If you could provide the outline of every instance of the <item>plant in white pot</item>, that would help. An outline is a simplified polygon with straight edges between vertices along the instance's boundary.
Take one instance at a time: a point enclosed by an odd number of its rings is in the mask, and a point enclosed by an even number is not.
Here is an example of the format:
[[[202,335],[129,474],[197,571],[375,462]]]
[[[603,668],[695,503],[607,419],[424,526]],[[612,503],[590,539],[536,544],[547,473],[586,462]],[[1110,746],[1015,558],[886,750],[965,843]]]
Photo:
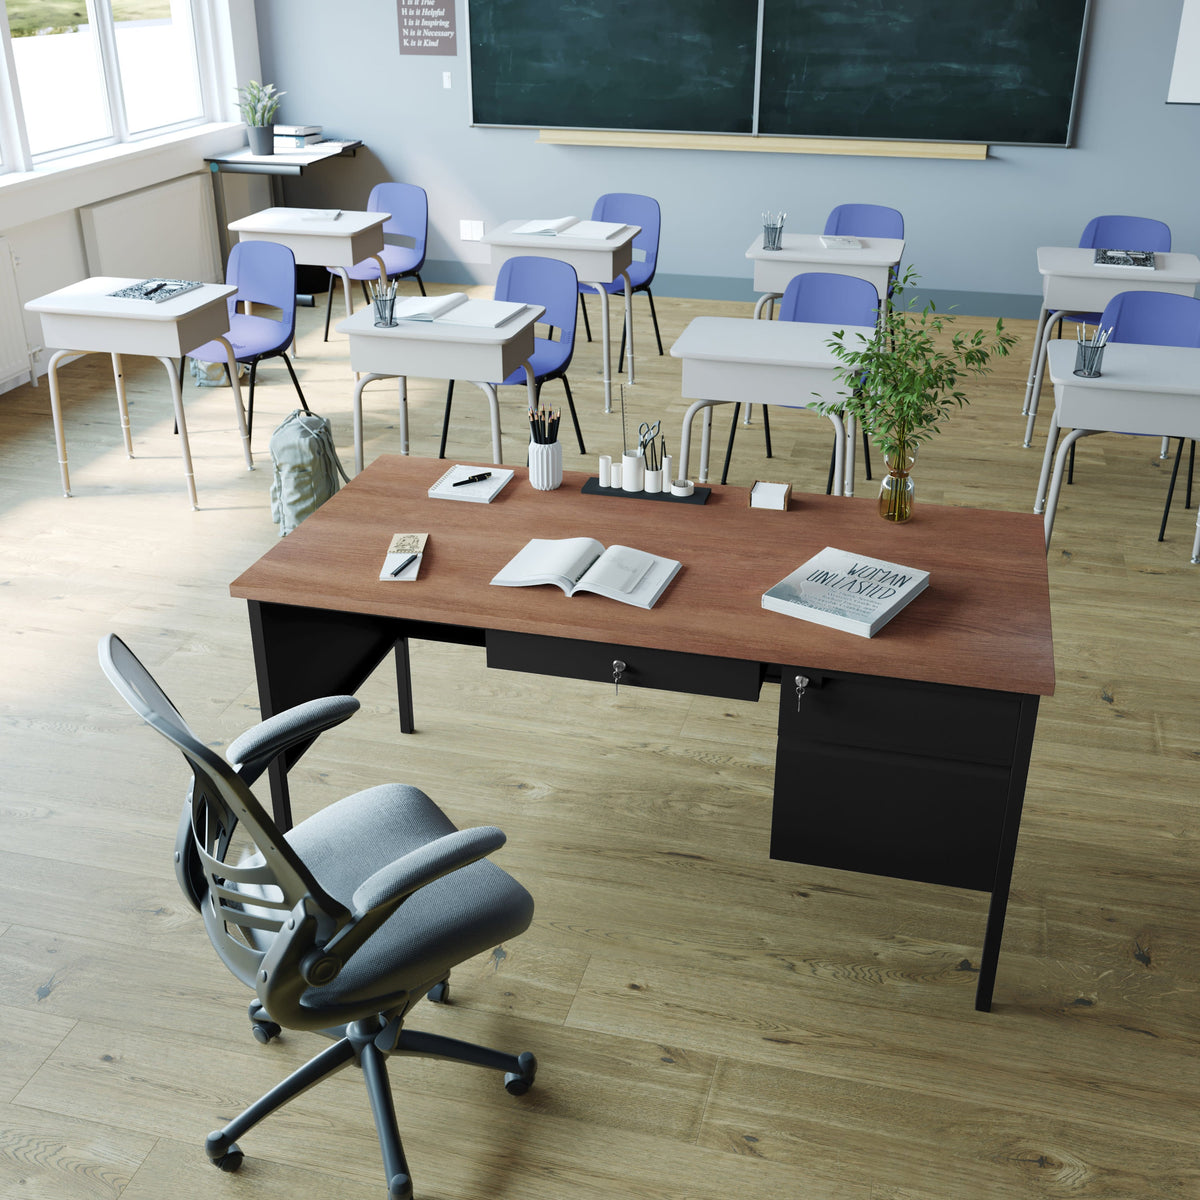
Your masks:
[[[248,141],[252,153],[260,155],[272,155],[274,144],[274,119],[282,96],[287,93],[277,91],[274,85],[251,80],[237,91],[239,113],[248,128]]]
[[[848,386],[849,396],[813,406],[823,412],[835,412],[843,418],[853,416],[885,458],[888,472],[880,488],[879,511],[882,518],[901,523],[912,517],[913,487],[910,475],[920,443],[934,436],[953,407],[963,407],[969,399],[959,386],[965,375],[985,376],[991,369],[991,358],[1007,356],[1017,338],[1005,332],[1000,319],[990,335],[979,329],[971,334],[956,331],[948,340],[942,334],[955,318],[937,313],[932,301],[917,310],[915,297],[903,307],[898,301],[919,277],[910,267],[884,302],[876,336],[848,338],[841,330],[827,343],[840,363],[834,377]]]

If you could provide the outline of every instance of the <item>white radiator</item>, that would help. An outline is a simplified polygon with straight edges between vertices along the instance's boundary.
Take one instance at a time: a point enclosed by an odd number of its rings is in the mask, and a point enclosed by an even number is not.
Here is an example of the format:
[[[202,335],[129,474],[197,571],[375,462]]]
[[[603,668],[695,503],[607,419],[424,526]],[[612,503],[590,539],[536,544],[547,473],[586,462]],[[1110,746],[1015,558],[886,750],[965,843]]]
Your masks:
[[[28,343],[25,325],[25,316],[18,294],[14,259],[8,239],[0,237],[0,390],[6,390],[7,386],[25,382],[34,378],[31,348]]]
[[[103,276],[188,278],[214,283],[224,278],[216,235],[215,209],[209,173],[205,172],[186,176],[80,208],[79,212],[89,274]]]

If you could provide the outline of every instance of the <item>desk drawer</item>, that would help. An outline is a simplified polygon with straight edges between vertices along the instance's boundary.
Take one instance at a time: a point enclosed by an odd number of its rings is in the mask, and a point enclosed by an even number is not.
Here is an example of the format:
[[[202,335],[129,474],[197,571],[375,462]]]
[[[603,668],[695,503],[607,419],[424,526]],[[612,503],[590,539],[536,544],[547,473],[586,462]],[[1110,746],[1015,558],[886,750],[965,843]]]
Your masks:
[[[690,653],[491,630],[486,635],[487,666],[558,677],[574,678],[612,684],[614,659],[627,664],[620,680],[621,686],[635,686],[743,700],[758,700],[764,673],[764,664]]]
[[[1018,694],[871,676],[832,673],[787,666],[781,668],[779,735],[782,744],[836,745],[1006,767],[1013,759],[1022,701]],[[806,675],[811,681],[802,699],[797,703],[795,676]]]

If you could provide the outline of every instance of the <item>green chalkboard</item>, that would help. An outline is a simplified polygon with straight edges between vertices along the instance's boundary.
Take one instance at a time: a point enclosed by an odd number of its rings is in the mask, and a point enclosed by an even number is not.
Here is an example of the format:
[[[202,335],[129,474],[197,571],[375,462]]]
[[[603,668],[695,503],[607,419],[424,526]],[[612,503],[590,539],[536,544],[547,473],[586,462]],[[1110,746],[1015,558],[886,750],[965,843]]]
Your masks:
[[[752,133],[758,0],[470,0],[470,32],[473,112],[475,123],[579,128],[658,129]]]
[[[1067,144],[1088,0],[483,0],[469,0],[473,120],[478,124],[1041,144]]]
[[[758,133],[918,140],[1066,144],[1087,0],[1001,0],[995,3],[967,3],[955,0],[764,0],[762,73]]]

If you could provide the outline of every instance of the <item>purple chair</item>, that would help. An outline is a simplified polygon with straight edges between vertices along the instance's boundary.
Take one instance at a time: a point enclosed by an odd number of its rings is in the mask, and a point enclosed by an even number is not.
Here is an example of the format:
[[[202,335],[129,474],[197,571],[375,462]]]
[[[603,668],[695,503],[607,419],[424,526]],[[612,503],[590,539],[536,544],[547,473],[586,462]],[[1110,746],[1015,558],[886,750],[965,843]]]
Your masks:
[[[659,356],[664,354],[651,288],[656,269],[661,227],[661,211],[657,200],[647,196],[627,193],[610,193],[601,196],[593,206],[592,220],[640,226],[642,231],[633,239],[632,248],[644,252],[644,261],[633,261],[628,269],[631,285],[631,295],[640,291],[645,292],[649,302]],[[596,288],[588,284],[579,284],[579,297],[587,340],[591,341],[590,326],[583,294],[596,292]],[[624,295],[624,281],[619,278],[603,286],[610,295]],[[625,326],[622,322],[622,335],[617,372],[622,372],[625,343]]]
[[[571,363],[575,342],[578,282],[574,268],[560,260],[531,256],[518,256],[506,260],[501,267],[495,284],[494,299],[544,306],[545,312],[539,323],[550,327],[551,338],[535,337],[533,354],[530,361],[538,394],[546,381],[561,378],[581,455],[586,451],[566,373]],[[444,459],[454,385],[453,379],[448,384],[439,457]],[[525,370],[521,367],[495,386],[526,385]],[[556,330],[559,338],[552,338]]]
[[[1156,219],[1121,215],[1106,215],[1091,218],[1079,240],[1079,248],[1169,252],[1171,248],[1171,231],[1166,224]],[[1095,312],[1071,312],[1058,314],[1059,337],[1063,319],[1068,317],[1083,324],[1096,324],[1102,315]]]
[[[839,325],[876,325],[881,302],[874,284],[856,277],[826,272],[808,272],[797,276],[790,281],[780,301],[778,320]],[[737,427],[741,403],[735,403],[721,483],[725,484]],[[767,458],[772,457],[768,412],[769,405],[762,406]],[[868,437],[863,429],[863,440],[867,480],[871,478]],[[827,494],[832,492],[833,474],[836,449],[835,444],[827,485]]]
[[[367,203],[367,212],[389,212],[390,216],[382,227],[385,243],[381,254],[390,280],[410,276],[416,279],[422,296],[426,294],[420,272],[425,262],[428,225],[428,203],[425,189],[411,184],[389,182],[376,185],[371,191]],[[342,277],[361,283],[364,298],[369,302],[366,282],[379,279],[379,267],[375,259],[370,257],[348,268],[329,268],[329,282],[324,340],[328,340],[335,277]]]
[[[227,263],[226,283],[236,285],[239,290],[228,298],[229,330],[225,336],[231,345],[237,362],[250,365],[247,410],[247,435],[252,432],[257,364],[264,359],[280,356],[285,363],[303,409],[309,410],[286,350],[295,334],[296,280],[294,255],[288,247],[269,241],[237,242],[231,249]],[[180,361],[181,379],[186,358],[226,363],[225,349],[217,342],[211,341],[188,352]],[[238,304],[267,305],[281,311],[278,319],[238,312]]]
[[[902,214],[896,209],[879,205],[854,203],[837,205],[829,214],[823,233],[827,235],[873,237],[904,239],[904,220]]]
[[[1116,294],[1096,318],[1101,329],[1111,329],[1109,343],[1129,343],[1200,348],[1200,299],[1167,293],[1148,291],[1129,291]],[[1185,438],[1180,437],[1162,519],[1158,540],[1163,540]],[[1190,508],[1195,447],[1193,441],[1185,506]],[[1073,482],[1073,443],[1067,482]],[[1111,246],[1122,249],[1150,247]]]

